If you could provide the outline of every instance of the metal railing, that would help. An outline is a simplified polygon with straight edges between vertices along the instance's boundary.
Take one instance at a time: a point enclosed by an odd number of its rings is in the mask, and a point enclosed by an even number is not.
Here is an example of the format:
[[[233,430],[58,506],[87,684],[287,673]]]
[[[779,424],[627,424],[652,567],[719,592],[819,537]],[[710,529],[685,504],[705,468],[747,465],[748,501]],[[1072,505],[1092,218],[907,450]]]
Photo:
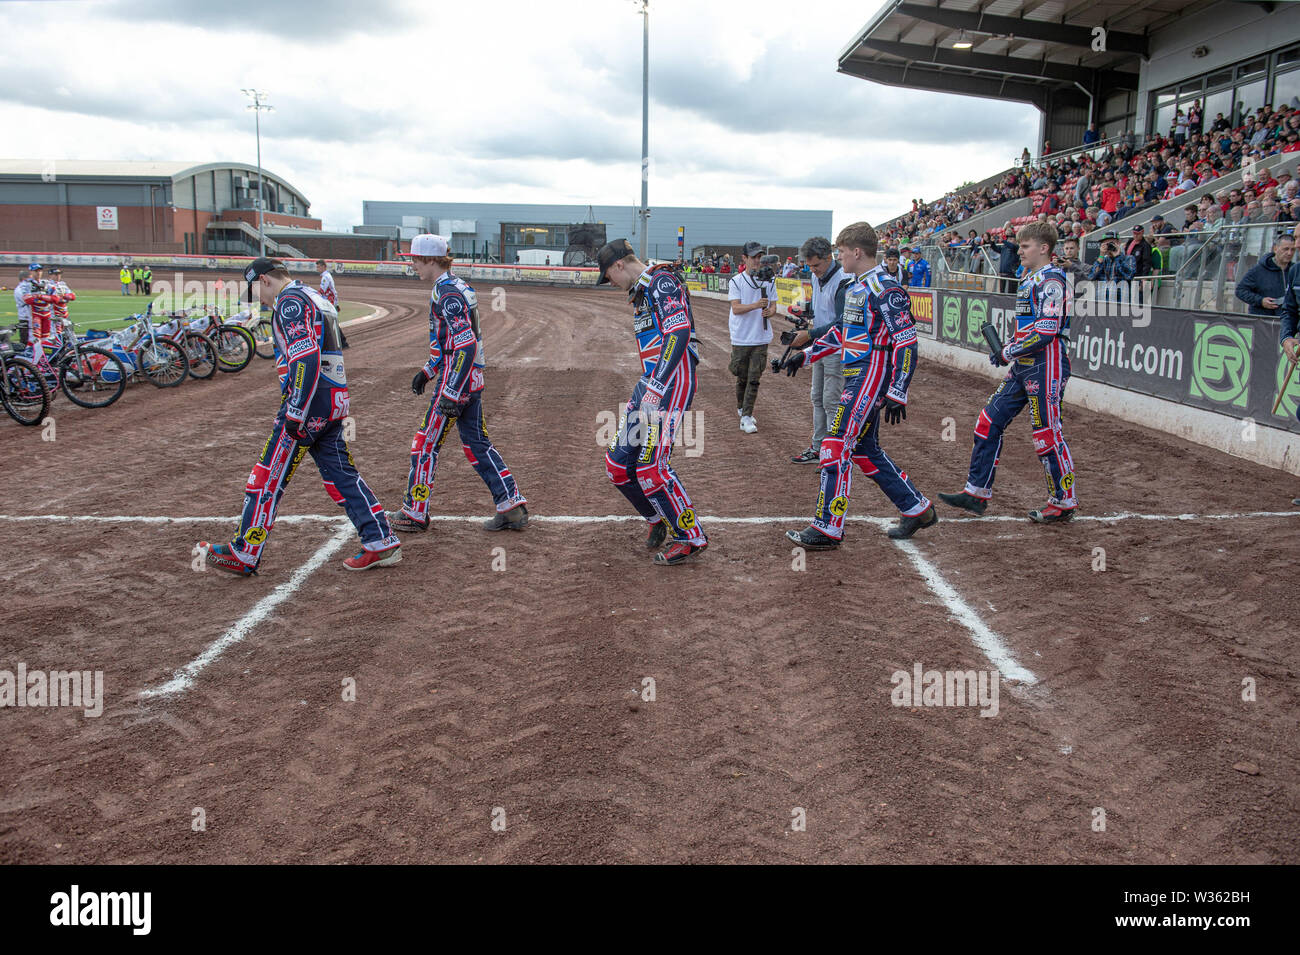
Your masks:
[[[1235,295],[1238,281],[1270,253],[1276,235],[1293,233],[1297,223],[1225,223],[1214,229],[1162,234],[1154,238],[1170,240],[1167,262],[1150,275],[1133,277],[1141,288],[1142,298],[1155,306],[1235,314],[1247,314],[1249,306]],[[931,265],[934,287],[987,292],[1014,291],[1009,281],[998,275],[997,262],[987,248],[949,248],[933,245],[924,247],[922,253]],[[1076,278],[1087,280],[1096,261],[1085,264]],[[1127,247],[1127,239],[1120,239],[1121,249]]]

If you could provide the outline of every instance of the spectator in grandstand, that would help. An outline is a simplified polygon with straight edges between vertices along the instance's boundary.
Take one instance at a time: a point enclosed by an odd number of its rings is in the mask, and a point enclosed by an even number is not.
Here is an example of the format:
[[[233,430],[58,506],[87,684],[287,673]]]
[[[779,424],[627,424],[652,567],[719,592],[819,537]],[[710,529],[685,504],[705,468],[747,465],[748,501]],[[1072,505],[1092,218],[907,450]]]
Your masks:
[[[1144,227],[1140,224],[1133,226],[1132,235],[1124,250],[1125,256],[1132,260],[1134,269],[1133,278],[1139,279],[1152,273],[1152,247],[1145,235]],[[1146,283],[1138,281],[1133,284],[1137,297],[1137,301],[1141,303]]]
[[[1223,112],[1218,112],[1211,128],[1211,132],[1219,132],[1229,130],[1231,126],[1230,122],[1225,118]]]
[[[1021,167],[1026,167],[1032,162],[1032,157],[1029,148],[1025,147],[1022,152],[1020,160]]]
[[[1163,214],[1157,214],[1152,217],[1151,224],[1151,231],[1153,240],[1160,235],[1172,234],[1176,231],[1172,225],[1167,222]]]
[[[1280,232],[1273,240],[1271,252],[1260,262],[1247,271],[1237,283],[1235,291],[1236,297],[1248,305],[1248,312],[1253,315],[1274,317],[1278,315],[1287,288],[1286,273],[1292,262],[1295,246],[1293,236]]]
[[[1155,236],[1155,244],[1152,251],[1152,266],[1153,274],[1168,274],[1173,272],[1172,259],[1173,249],[1170,236],[1166,235]]]
[[[912,256],[908,273],[909,280],[908,284],[912,287],[930,287],[932,280],[930,266],[927,260],[922,257],[920,247],[912,248]]]
[[[1000,277],[1000,292],[1015,294],[1017,287],[1017,271],[1019,264],[1019,249],[1015,239],[1015,233],[1010,220],[1003,226],[1003,239],[989,243],[990,250],[998,253],[999,257],[998,273]]]
[[[1090,125],[1083,135],[1082,144],[1085,146],[1093,145],[1099,141],[1099,137],[1095,121]]]
[[[1079,257],[1079,240],[1074,237],[1069,237],[1062,242],[1058,252],[1053,253],[1053,263],[1068,275],[1073,287],[1080,280],[1086,278],[1087,269]]]
[[[1089,279],[1101,283],[1101,294],[1098,299],[1118,303],[1125,301],[1125,289],[1134,276],[1134,266],[1131,258],[1121,253],[1118,237],[1113,232],[1107,234],[1102,243],[1101,253],[1095,261],[1089,274]]]
[[[1138,277],[1151,274],[1151,245],[1145,235],[1144,227],[1140,224],[1133,226],[1132,236],[1125,248],[1124,254],[1133,258],[1134,262],[1134,275]]]

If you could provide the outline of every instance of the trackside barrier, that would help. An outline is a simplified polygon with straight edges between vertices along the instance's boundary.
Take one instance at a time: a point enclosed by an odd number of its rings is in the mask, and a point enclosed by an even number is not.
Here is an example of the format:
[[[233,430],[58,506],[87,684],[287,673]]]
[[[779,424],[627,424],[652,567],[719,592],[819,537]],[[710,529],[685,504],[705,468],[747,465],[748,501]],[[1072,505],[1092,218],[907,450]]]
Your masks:
[[[251,260],[246,256],[212,256],[176,254],[125,255],[121,254],[0,252],[0,266],[23,266],[35,260],[45,265],[116,269],[122,266],[148,266],[152,269],[195,270],[241,272]],[[489,265],[470,263],[455,263],[454,272],[470,281],[578,286],[595,286],[599,271],[594,268],[516,265]],[[339,276],[362,276],[366,275],[416,278],[413,270],[406,262],[326,259],[328,267]],[[282,259],[290,272],[315,274],[316,258]]]
[[[1271,409],[1286,379],[1287,362],[1279,346],[1279,321],[1272,319],[1152,307],[1149,322],[1122,315],[1075,315],[1071,320],[1069,353],[1072,377],[1108,386],[1113,396],[1126,392],[1234,418],[1234,427],[1250,440],[1253,425],[1299,434],[1300,375],[1292,377],[1275,415]],[[985,321],[992,322],[1005,342],[1013,332],[1017,300],[1012,295],[939,289],[932,290],[929,329],[918,319],[918,329],[925,338],[988,355],[981,328]]]

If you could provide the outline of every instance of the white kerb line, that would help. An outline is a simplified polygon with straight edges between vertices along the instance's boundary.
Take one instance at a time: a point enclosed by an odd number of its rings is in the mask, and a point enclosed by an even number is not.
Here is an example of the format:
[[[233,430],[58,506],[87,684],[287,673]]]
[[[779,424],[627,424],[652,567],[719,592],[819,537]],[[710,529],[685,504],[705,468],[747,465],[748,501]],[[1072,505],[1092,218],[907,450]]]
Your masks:
[[[240,516],[83,515],[48,514],[44,515],[0,515],[0,522],[67,522],[160,524],[221,523],[239,524]],[[1108,523],[1133,520],[1183,522],[1300,517],[1300,511],[1257,511],[1253,512],[1217,513],[1148,514],[1128,512],[1105,515],[1077,515],[1074,523],[1085,522]],[[530,523],[591,524],[643,521],[638,515],[539,515],[530,515]],[[797,523],[808,524],[807,514],[795,516],[722,516],[700,515],[698,519],[703,523],[747,525]],[[1028,528],[1032,526],[1027,517],[1016,515],[991,515],[977,518],[949,518],[948,525],[973,526],[995,523],[1016,523]],[[348,523],[345,515],[279,515],[276,524]],[[887,527],[897,524],[897,518],[858,515],[846,517],[845,522]],[[430,521],[450,523],[482,522],[482,515],[434,515],[429,516]]]
[[[998,635],[986,625],[943,576],[936,566],[924,557],[913,542],[905,540],[895,540],[895,544],[906,554],[931,591],[936,594],[948,609],[951,615],[969,631],[975,644],[986,656],[1004,678],[1017,680],[1025,684],[1033,685],[1038,682],[1037,677],[1017,661]]]
[[[186,690],[192,685],[196,676],[230,647],[241,641],[281,603],[297,591],[312,573],[343,547],[355,532],[352,524],[348,523],[341,527],[302,565],[295,571],[288,581],[279,585],[259,601],[223,635],[211,644],[195,659],[180,669],[165,683],[159,686],[142,690],[139,695],[143,698],[165,697]]]

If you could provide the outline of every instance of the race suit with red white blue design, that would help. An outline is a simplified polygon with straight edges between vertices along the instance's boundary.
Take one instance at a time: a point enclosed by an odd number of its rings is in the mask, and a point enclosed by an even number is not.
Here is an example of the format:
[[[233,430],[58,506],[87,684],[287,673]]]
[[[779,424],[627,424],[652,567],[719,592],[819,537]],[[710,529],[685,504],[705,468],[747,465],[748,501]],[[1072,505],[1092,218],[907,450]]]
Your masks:
[[[310,453],[332,498],[344,507],[366,550],[382,551],[398,543],[390,528],[384,508],[358,472],[343,434],[343,422],[349,411],[349,399],[335,310],[319,293],[296,280],[285,286],[276,299],[272,325],[282,400],[271,433],[248,478],[239,534],[231,546],[242,561],[256,567],[262,558],[282,495],[303,458]]]
[[[907,291],[881,265],[857,277],[848,287],[840,320],[803,351],[808,362],[839,354],[844,365],[845,387],[820,449],[820,487],[813,527],[833,538],[841,540],[851,487],[854,463],[871,478],[905,516],[919,515],[932,505],[881,447],[878,434],[880,413],[887,401],[905,406],[917,361],[916,335]]]
[[[642,373],[621,418],[618,432],[606,455],[607,476],[648,523],[664,520],[673,539],[699,546],[708,543],[688,496],[670,462],[673,440],[684,413],[689,410],[695,393],[698,343],[687,289],[669,266],[656,266],[645,270],[629,292],[634,312],[634,326]]]
[[[1030,410],[1035,452],[1044,466],[1050,503],[1066,511],[1076,506],[1074,465],[1062,429],[1061,402],[1070,371],[1067,337],[1072,300],[1072,287],[1068,276],[1056,266],[1047,265],[1021,278],[1017,293],[1016,326],[1012,340],[1004,346],[1001,358],[1010,363],[1009,371],[980,414],[976,427],[966,492],[986,500],[991,497],[1004,430],[1027,404]]]
[[[476,333],[477,295],[470,285],[448,271],[435,282],[430,301],[430,356],[424,369],[433,393],[421,424],[412,441],[408,487],[402,511],[418,522],[427,524],[430,490],[435,477],[440,448],[454,419],[467,459],[491,492],[496,510],[501,514],[526,502],[507,466],[487,435],[480,397],[484,384],[483,369],[477,358],[482,346]]]

